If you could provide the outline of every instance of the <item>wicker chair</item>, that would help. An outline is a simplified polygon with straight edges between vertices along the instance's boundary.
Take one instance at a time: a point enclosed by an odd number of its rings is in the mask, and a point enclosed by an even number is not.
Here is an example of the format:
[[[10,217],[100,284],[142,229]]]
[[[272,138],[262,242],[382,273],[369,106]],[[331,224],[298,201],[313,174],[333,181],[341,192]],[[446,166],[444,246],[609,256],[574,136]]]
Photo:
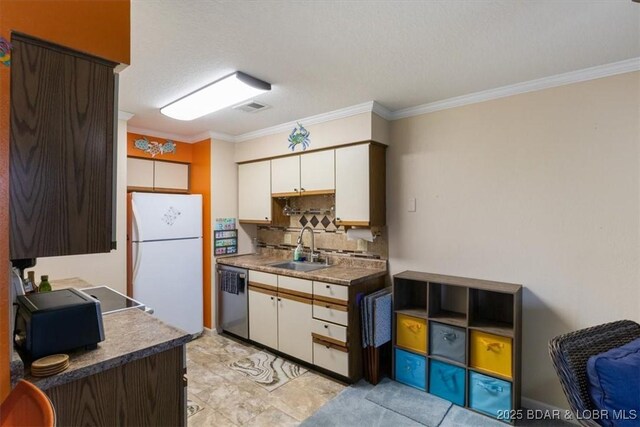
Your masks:
[[[590,357],[623,345],[640,337],[640,324],[625,319],[572,332],[553,338],[548,345],[551,358],[572,412],[582,414],[586,414],[595,409],[588,394],[588,379],[586,369],[587,362]],[[600,425],[593,420],[579,418],[578,422],[583,426],[596,427]]]

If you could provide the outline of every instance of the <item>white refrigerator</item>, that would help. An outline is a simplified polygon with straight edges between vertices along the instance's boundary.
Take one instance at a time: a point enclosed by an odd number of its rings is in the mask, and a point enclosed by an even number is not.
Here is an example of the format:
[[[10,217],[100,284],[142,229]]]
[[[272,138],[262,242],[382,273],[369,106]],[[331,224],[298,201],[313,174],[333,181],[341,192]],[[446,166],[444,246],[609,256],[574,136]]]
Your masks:
[[[191,334],[200,334],[203,330],[203,252],[202,229],[202,196],[149,193],[131,193],[131,235],[132,297],[154,310],[154,315],[164,322],[179,328]]]

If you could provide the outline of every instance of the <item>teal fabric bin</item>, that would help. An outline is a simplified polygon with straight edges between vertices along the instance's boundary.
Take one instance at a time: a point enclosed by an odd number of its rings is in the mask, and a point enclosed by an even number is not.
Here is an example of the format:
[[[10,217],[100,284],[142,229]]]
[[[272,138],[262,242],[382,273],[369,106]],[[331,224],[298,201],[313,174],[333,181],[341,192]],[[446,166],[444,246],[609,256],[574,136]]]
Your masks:
[[[458,367],[450,364],[435,360],[430,360],[429,371],[429,393],[433,394],[460,406],[464,406],[465,400],[465,382],[466,372],[464,368]]]
[[[511,410],[511,383],[506,381],[502,380],[475,372],[470,372],[469,385],[469,407],[486,414],[494,417],[498,417],[499,411],[507,411]],[[503,421],[508,421],[507,416],[509,412],[500,412]]]
[[[406,351],[399,349],[395,349],[395,379],[399,382],[426,391],[426,376],[427,370],[425,357]]]
[[[430,348],[430,354],[446,358],[465,364],[466,360],[466,333],[465,329],[436,322],[430,322],[430,330],[429,334]]]

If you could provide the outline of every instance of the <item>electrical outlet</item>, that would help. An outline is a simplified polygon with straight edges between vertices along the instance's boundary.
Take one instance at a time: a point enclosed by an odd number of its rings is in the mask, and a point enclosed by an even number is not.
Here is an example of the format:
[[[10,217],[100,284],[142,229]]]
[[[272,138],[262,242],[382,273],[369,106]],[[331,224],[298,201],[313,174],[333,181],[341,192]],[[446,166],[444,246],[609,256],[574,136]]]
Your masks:
[[[368,243],[366,240],[362,239],[358,239],[357,242],[357,250],[360,251],[366,252],[368,249]]]
[[[284,244],[291,244],[292,242],[292,238],[291,233],[285,233],[284,236]]]

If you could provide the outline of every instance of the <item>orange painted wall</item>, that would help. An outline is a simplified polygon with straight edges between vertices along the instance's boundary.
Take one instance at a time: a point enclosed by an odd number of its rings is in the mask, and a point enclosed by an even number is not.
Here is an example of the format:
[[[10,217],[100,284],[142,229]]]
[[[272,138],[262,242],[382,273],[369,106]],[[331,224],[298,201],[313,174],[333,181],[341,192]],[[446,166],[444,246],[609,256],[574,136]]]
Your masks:
[[[211,315],[212,309],[211,305],[212,297],[211,281],[212,267],[212,233],[211,210],[211,140],[207,139],[193,144],[193,159],[191,165],[191,193],[203,194],[203,258],[204,262],[203,283],[203,291],[204,307],[203,314],[205,327],[211,328]]]
[[[156,156],[155,159],[191,163],[190,173],[191,193],[196,194],[202,194],[203,198],[203,292],[204,303],[203,312],[205,326],[211,329],[211,314],[212,310],[211,303],[212,290],[211,290],[212,258],[211,254],[212,246],[211,197],[211,142],[209,138],[192,144],[173,140],[177,145],[176,152]],[[152,158],[151,155],[135,148],[134,141],[144,136],[150,141],[156,141],[162,144],[166,142],[166,139],[133,133],[127,133],[127,150],[128,156],[144,158]]]
[[[117,62],[130,64],[130,0],[0,0],[0,35],[9,41],[11,31],[18,31]],[[10,69],[0,64],[0,261],[5,262],[9,259],[8,243],[9,227],[9,107]],[[9,286],[7,274],[0,274],[0,401],[4,400],[10,389],[8,320],[6,314],[9,309]]]
[[[2,0],[1,13],[3,36],[8,39],[9,31],[18,31],[119,63],[130,64],[130,0]]]
[[[173,153],[168,153],[156,156],[155,159],[191,163],[193,155],[193,144],[187,143],[180,141],[172,140],[176,145],[176,151]],[[167,139],[133,133],[127,133],[127,155],[132,157],[149,158],[153,158],[153,156],[139,149],[135,148],[134,141],[145,136],[149,141],[155,141],[161,144],[165,143]]]

